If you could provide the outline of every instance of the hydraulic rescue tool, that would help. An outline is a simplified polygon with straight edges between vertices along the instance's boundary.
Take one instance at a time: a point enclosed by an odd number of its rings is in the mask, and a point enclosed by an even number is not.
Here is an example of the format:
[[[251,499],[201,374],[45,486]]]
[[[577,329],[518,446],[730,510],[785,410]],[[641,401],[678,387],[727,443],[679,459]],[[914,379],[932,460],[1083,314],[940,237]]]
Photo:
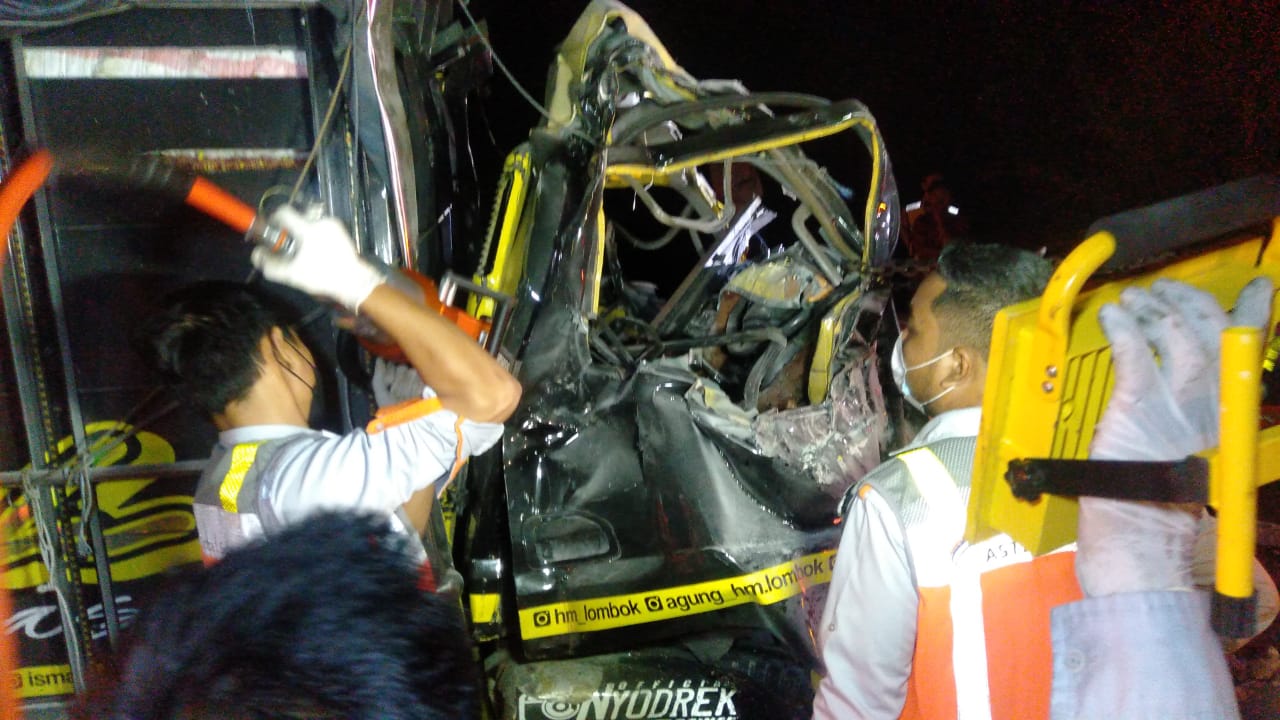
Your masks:
[[[178,167],[161,156],[144,154],[127,157],[75,151],[56,155],[40,149],[21,163],[0,187],[0,231],[7,238],[23,206],[49,178],[78,177],[136,188],[166,196],[195,208],[244,235],[246,241],[266,248],[274,253],[291,253],[293,240],[283,229],[273,226],[263,214],[206,178]],[[460,286],[472,292],[492,297],[501,304],[505,297],[446,274],[444,291],[438,290],[435,281],[411,269],[388,267],[389,284],[444,316],[477,341],[493,347],[492,322],[475,318],[441,300],[442,295],[452,298]],[[384,338],[372,325],[358,320],[351,327],[367,351],[388,359],[402,361],[400,350]],[[0,272],[4,267],[8,245],[0,251]]]

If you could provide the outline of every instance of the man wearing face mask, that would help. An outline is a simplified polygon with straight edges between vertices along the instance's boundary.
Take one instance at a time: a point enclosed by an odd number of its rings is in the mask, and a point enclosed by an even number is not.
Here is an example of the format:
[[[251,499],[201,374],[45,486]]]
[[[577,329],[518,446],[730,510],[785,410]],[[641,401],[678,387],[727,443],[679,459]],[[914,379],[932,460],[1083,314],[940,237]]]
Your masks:
[[[1125,699],[1138,706],[1162,695],[1149,670],[1140,689],[1114,679],[1114,668],[1081,679],[1078,672],[1054,673],[1051,622],[1088,626],[1101,598],[1137,590],[1185,590],[1212,583],[1214,543],[1195,540],[1213,530],[1201,511],[1174,512],[1130,502],[1082,500],[1081,546],[1089,552],[1077,569],[1074,546],[1036,557],[1004,534],[971,546],[962,540],[994,317],[1001,308],[1039,296],[1052,273],[1048,262],[1033,253],[996,245],[948,245],[911,300],[909,321],[894,348],[890,368],[904,397],[931,417],[912,442],[856,484],[842,509],[844,528],[817,642],[826,670],[815,699],[814,718],[983,718],[1021,720],[1050,717],[1051,696],[1060,717],[1096,717],[1096,713],[1075,714],[1069,707],[1123,707]],[[1143,384],[1155,371],[1117,362],[1117,390],[1097,431],[1091,457],[1112,459],[1171,459],[1215,443],[1208,439],[1156,457],[1149,453],[1167,445],[1133,397],[1155,395],[1154,390],[1120,391]],[[1195,291],[1160,291],[1161,307],[1200,307],[1200,312],[1143,309],[1158,303],[1132,291],[1127,313],[1185,317],[1209,317]],[[1147,351],[1147,337],[1116,322],[1115,309],[1103,318],[1110,337],[1125,360]],[[1259,603],[1255,633],[1265,629],[1276,615],[1276,591],[1264,572],[1254,574]],[[1243,296],[1246,315],[1266,317],[1270,289],[1255,288]],[[1123,669],[1126,661],[1097,640],[1093,654]],[[1173,340],[1151,339],[1164,356]],[[1175,517],[1178,531],[1161,533]],[[1072,668],[1063,656],[1059,667]]]
[[[473,340],[448,321],[384,282],[384,273],[359,256],[345,228],[335,219],[308,220],[286,206],[272,216],[272,223],[290,233],[295,251],[284,257],[255,251],[253,260],[266,278],[336,303],[369,319],[398,345],[417,374],[414,399],[381,410],[369,427],[340,436],[307,427],[317,377],[312,355],[294,331],[258,292],[236,283],[204,283],[174,293],[167,307],[143,326],[150,362],[209,414],[219,433],[218,443],[197,487],[194,512],[205,562],[216,562],[229,550],[323,510],[342,509],[376,511],[392,516],[393,527],[410,534],[422,534],[400,509],[411,501],[419,514],[467,458],[487,450],[502,437],[502,422],[513,412],[520,395],[519,383]]]
[[[826,670],[814,701],[815,718],[955,718],[958,708],[978,707],[993,718],[992,709],[1013,701],[1017,710],[1009,718],[1047,717],[1048,692],[1039,713],[1021,704],[1028,693],[1012,687],[987,687],[986,656],[953,657],[952,637],[956,632],[998,653],[1007,650],[1043,665],[1043,672],[1024,664],[1025,686],[1049,681],[1051,655],[1047,608],[1043,630],[1026,626],[1032,604],[1051,607],[1080,597],[1068,552],[1036,559],[1010,539],[965,548],[963,558],[952,557],[963,531],[993,320],[1000,308],[1040,296],[1052,272],[1048,261],[1033,253],[1005,246],[950,244],[942,250],[936,270],[922,281],[911,301],[909,319],[893,350],[892,373],[906,400],[931,417],[910,444],[862,479],[851,491],[843,509],[843,532],[817,642]],[[1001,578],[1001,587],[951,582],[956,562],[1013,568]],[[983,606],[1008,595],[1010,614],[997,626],[984,626]],[[965,697],[975,689],[983,697]]]

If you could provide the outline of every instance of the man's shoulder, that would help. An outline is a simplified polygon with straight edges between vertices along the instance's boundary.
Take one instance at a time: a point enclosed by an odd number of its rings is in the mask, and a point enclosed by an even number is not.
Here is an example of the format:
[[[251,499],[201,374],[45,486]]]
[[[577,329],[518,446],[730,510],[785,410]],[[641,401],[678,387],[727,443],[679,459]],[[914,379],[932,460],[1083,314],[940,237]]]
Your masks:
[[[909,478],[909,472],[904,457],[912,453],[927,451],[940,458],[966,453],[971,456],[976,447],[976,436],[958,436],[938,439],[925,443],[909,446],[891,454],[887,459],[864,476],[859,483],[890,482],[906,482]]]
[[[944,438],[906,448],[894,454],[864,476],[850,489],[842,508],[845,512],[855,498],[864,495],[863,487],[869,487],[888,501],[891,507],[899,507],[909,494],[914,494],[915,487],[909,466],[903,458],[910,453],[924,451],[931,453],[946,467],[958,484],[968,485],[977,438],[973,436],[958,436]]]
[[[231,451],[234,447],[251,445],[256,446],[285,441],[299,437],[303,437],[327,434],[323,431],[300,426],[277,424],[262,424],[260,425],[245,425],[222,431],[219,435],[218,447],[227,451]]]

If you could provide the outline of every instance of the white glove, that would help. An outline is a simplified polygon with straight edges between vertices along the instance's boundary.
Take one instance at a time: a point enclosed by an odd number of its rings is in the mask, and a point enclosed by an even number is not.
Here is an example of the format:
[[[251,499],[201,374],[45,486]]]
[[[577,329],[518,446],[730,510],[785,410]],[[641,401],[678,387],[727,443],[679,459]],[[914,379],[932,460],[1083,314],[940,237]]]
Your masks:
[[[1111,345],[1116,381],[1108,407],[1096,427],[1090,455],[1093,459],[1152,461],[1178,460],[1217,444],[1220,334],[1225,327],[1240,325],[1264,327],[1269,317],[1272,288],[1269,279],[1257,278],[1243,289],[1230,319],[1211,296],[1186,284],[1158,279],[1149,291],[1134,287],[1121,292],[1120,304],[1103,306],[1098,318]],[[1076,568],[1083,592],[1091,596],[1137,591],[1191,589],[1192,553],[1201,506],[1125,501],[1091,497],[1081,497]],[[1158,351],[1162,362],[1158,365],[1151,349]]]
[[[425,385],[416,369],[408,365],[387,361],[379,357],[375,359],[375,364],[372,376],[372,388],[377,406],[381,408],[397,404],[409,400],[417,400],[422,398]]]
[[[262,247],[255,248],[250,259],[267,279],[299,289],[312,295],[332,299],[354,313],[375,287],[386,281],[384,273],[359,256],[347,231],[341,222],[331,217],[306,219],[293,208],[286,205],[277,210],[270,218],[270,223],[285,230],[292,239],[292,254],[274,254]]]

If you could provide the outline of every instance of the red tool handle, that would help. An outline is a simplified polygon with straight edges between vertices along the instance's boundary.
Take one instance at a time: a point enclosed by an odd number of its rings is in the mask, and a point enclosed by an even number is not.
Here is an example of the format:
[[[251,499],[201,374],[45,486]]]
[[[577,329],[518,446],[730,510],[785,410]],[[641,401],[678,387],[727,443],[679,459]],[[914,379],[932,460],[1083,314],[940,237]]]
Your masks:
[[[8,249],[8,239],[21,210],[48,177],[52,167],[52,157],[47,151],[41,150],[26,159],[0,185],[0,241],[4,241],[0,248],[0,278],[2,278],[7,259]]]

